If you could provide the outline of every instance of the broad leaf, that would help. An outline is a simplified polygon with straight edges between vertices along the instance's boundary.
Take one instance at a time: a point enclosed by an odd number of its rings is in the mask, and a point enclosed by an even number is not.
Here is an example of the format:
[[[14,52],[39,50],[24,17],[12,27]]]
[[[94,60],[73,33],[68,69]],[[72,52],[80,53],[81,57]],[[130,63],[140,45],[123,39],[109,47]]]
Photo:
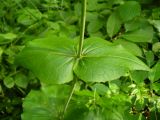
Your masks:
[[[113,13],[113,15],[112,13],[108,19],[106,28],[107,30],[107,32],[110,38],[111,36],[111,38],[116,34],[117,34],[121,27],[121,20],[118,18],[116,13]]]
[[[59,85],[61,86],[42,87],[42,90],[40,91],[31,91],[28,95],[24,100],[23,105],[24,110],[22,116],[22,120],[27,120],[31,119],[32,120],[59,120],[62,115],[62,113],[64,108],[64,104],[70,91],[70,87],[63,85]]]
[[[70,91],[71,90],[69,86],[63,85],[55,85],[57,86],[43,87],[42,87],[41,91],[34,91],[32,90],[24,100],[23,105],[23,107],[22,120],[29,120],[27,119],[36,120],[58,120],[62,119],[63,114],[63,110]],[[67,111],[66,111],[64,116],[64,120],[90,120],[88,119],[95,120],[123,120],[123,115],[121,111],[118,111],[114,109],[109,109],[97,107],[92,107],[94,108],[90,109],[87,107],[87,104],[91,104],[91,107],[93,103],[89,103],[93,98],[93,97],[86,95],[85,96],[80,92],[79,94],[74,95],[73,96],[68,107]],[[90,91],[92,96],[94,96],[93,92]],[[86,91],[83,93],[86,94]],[[79,96],[80,93],[82,96],[81,95]]]
[[[122,5],[118,7],[117,12],[124,23],[125,22],[131,20],[135,17],[140,15],[141,11],[141,9],[139,3],[135,1],[130,1],[126,2]]]
[[[71,81],[73,78],[73,70],[72,70],[74,62],[75,53],[73,41],[67,39],[62,37],[63,38],[55,37],[56,36],[48,38],[33,40],[35,41],[30,42],[28,46],[24,49],[22,53],[21,53],[17,56],[16,63],[17,63],[31,70],[41,81],[46,83],[48,84],[61,83],[65,83]]]
[[[88,82],[103,82],[113,80],[119,78],[119,77],[124,75],[130,70],[148,70],[148,67],[142,62],[133,55],[125,50],[121,45],[113,45],[106,42],[106,44],[104,40],[98,39],[88,38],[90,39],[86,39],[86,40],[83,51],[83,56],[80,60],[79,58],[77,65],[74,70],[76,74],[79,78]]]
[[[88,82],[103,82],[116,79],[124,75],[130,70],[148,70],[148,67],[146,65],[133,55],[125,50],[121,45],[114,45],[111,43],[99,38],[90,38],[85,40],[81,58],[77,58],[77,49],[75,41],[60,37],[54,37],[39,39],[30,42],[28,46],[17,56],[16,62],[21,65],[31,70],[43,83],[50,84],[60,84],[68,82],[73,79],[73,71],[81,79]]]
[[[124,40],[125,39],[118,39],[113,41],[115,42],[113,43],[117,44],[121,44],[126,50],[130,52],[134,55],[137,56],[142,57],[142,51],[139,46],[132,42]]]

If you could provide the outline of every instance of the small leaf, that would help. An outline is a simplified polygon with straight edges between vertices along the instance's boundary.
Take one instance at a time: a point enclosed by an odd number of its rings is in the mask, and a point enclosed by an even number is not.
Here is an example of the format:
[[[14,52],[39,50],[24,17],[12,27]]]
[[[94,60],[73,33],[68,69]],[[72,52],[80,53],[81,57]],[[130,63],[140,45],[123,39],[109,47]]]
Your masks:
[[[8,39],[11,40],[16,38],[18,36],[16,34],[12,33],[7,33],[5,34],[0,34],[1,37],[4,37],[4,39]]]
[[[113,13],[113,15],[112,13],[108,19],[106,28],[107,30],[107,32],[110,38],[111,36],[111,38],[116,34],[117,34],[121,27],[121,22],[119,18],[118,18],[116,13]]]
[[[153,67],[149,73],[149,78],[152,82],[157,81],[160,77],[160,73],[159,75],[160,71],[160,61],[158,61],[156,65]]]
[[[118,7],[117,11],[116,11],[119,15],[123,22],[125,22],[131,20],[135,17],[140,15],[141,11],[141,8],[139,3],[135,1],[128,1]]]
[[[150,23],[156,28],[159,33],[160,31],[160,20],[149,20]]]
[[[160,52],[160,42],[157,42],[153,44],[152,49],[154,52]]]
[[[153,90],[155,90],[156,93],[160,93],[160,83],[152,83],[151,86]]]
[[[134,42],[151,42],[153,37],[153,28],[151,27],[145,27],[147,28],[143,28],[130,32],[128,32],[122,35],[121,37],[127,40]]]
[[[18,75],[17,73],[14,79],[15,79],[15,84],[19,87],[26,88],[28,84],[29,81],[28,80],[26,76],[22,74],[19,73]]]
[[[143,28],[148,27],[150,26],[149,22],[145,19],[143,18],[136,18],[136,19],[129,21],[124,24],[125,30],[127,32],[131,31],[135,31],[135,30]]]
[[[93,90],[94,91],[101,95],[105,95],[109,88],[105,85],[100,83],[97,83],[92,86],[91,87]]]
[[[131,71],[130,73],[131,79],[137,83],[138,84],[144,83],[144,81],[148,76],[148,72],[144,71]]]
[[[16,34],[12,33],[7,33],[5,34],[0,34],[0,45],[3,44],[7,44],[12,42],[17,36]]]
[[[97,32],[98,32],[98,31],[101,27],[102,29],[103,23],[101,20],[97,19],[96,19],[92,21],[88,24],[87,29],[87,30],[89,33],[90,34]]]
[[[14,86],[14,79],[11,77],[7,77],[4,79],[4,83],[6,87],[11,88]]]
[[[148,51],[146,52],[145,53],[146,59],[148,66],[150,66],[151,67],[154,63],[155,62],[154,59],[154,55],[153,51]]]
[[[17,19],[17,22],[23,25],[27,25],[25,26],[30,25],[34,24],[34,23],[42,18],[42,16],[41,12],[37,9],[33,9],[26,7],[27,8],[23,8],[20,12],[19,10],[19,15]]]

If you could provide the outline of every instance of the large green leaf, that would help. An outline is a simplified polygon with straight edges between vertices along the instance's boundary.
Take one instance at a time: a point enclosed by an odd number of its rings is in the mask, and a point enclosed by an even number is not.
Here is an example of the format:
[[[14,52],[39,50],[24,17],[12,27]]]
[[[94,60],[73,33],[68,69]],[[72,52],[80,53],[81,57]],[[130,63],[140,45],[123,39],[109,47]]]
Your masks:
[[[105,40],[98,39],[88,38],[90,39],[86,39],[86,40],[83,51],[83,56],[79,61],[78,59],[78,63],[74,70],[76,74],[79,78],[88,82],[103,82],[116,79],[124,75],[130,70],[148,70],[148,68],[146,65],[133,55],[125,50],[121,45],[116,45],[108,44],[108,42],[103,41]]]
[[[32,90],[24,100],[23,105],[23,107],[22,120],[29,120],[27,119],[34,120],[123,120],[123,112],[117,110],[112,108],[112,110],[104,107],[103,109],[97,106],[98,107],[94,107],[91,109],[90,110],[87,106],[87,104],[91,103],[91,107],[93,103],[89,102],[92,100],[93,100],[94,94],[90,90],[91,96],[86,94],[87,92],[88,91],[82,92],[77,92],[80,94],[74,94],[71,100],[67,110],[64,115],[64,119],[61,119],[63,115],[63,110],[65,106],[66,101],[68,97],[70,90],[71,90],[69,86],[65,85],[56,85],[54,86],[44,87],[39,91]],[[84,92],[84,96],[83,94]]]
[[[49,84],[60,84],[68,82],[73,79],[73,71],[81,79],[88,82],[103,82],[116,79],[126,74],[130,70],[148,70],[147,66],[132,54],[128,52],[120,45],[115,45],[102,39],[98,38],[90,38],[85,40],[81,58],[77,58],[76,54],[77,52],[76,42],[75,41],[60,37],[54,37],[39,39],[33,41],[29,43],[27,47],[17,56],[16,62],[21,65],[29,69],[43,82]]]
[[[62,37],[61,38],[57,37],[54,36],[54,37],[47,38],[34,40],[35,41],[30,42],[28,46],[17,56],[16,63],[17,63],[29,69],[43,82],[48,83],[46,84],[63,83],[68,82],[72,80],[73,78],[73,72],[72,70],[74,62],[75,56],[75,52],[73,43],[75,42]]]
[[[24,100],[23,105],[24,110],[22,116],[22,120],[59,120],[62,115],[63,110],[64,108],[64,104],[70,91],[70,87],[63,85],[58,85],[60,86],[42,87],[41,91],[31,91],[28,95]]]

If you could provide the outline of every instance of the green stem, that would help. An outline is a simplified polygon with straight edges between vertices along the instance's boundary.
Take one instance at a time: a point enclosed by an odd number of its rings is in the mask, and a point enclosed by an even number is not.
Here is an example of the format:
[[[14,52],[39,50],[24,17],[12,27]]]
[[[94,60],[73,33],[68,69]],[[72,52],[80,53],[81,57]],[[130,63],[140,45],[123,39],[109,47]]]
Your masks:
[[[87,0],[82,0],[82,8],[81,19],[81,23],[80,34],[79,47],[78,54],[78,58],[80,58],[81,57],[83,45],[84,39],[85,26],[86,16],[86,12]]]
[[[64,110],[62,114],[63,117],[61,118],[64,119],[64,115],[67,110],[69,104],[73,95],[75,88],[76,87],[77,77],[75,75],[75,79],[70,93],[64,108]]]

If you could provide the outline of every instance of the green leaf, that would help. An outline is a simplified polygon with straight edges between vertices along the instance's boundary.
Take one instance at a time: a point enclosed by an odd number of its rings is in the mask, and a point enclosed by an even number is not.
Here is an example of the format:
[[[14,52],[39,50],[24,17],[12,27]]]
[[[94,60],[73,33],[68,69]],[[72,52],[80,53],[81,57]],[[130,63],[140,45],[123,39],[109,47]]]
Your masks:
[[[14,85],[14,79],[13,78],[8,76],[9,77],[7,77],[4,79],[4,83],[7,88],[12,88]]]
[[[58,120],[62,118],[63,111],[66,100],[68,97],[70,90],[71,90],[69,86],[63,85],[55,85],[57,86],[41,87],[43,88],[39,91],[31,91],[24,100],[23,105],[23,107],[22,120],[26,120],[30,119],[35,120]],[[93,107],[92,109],[87,108],[86,105],[88,101],[89,103],[90,98],[89,97],[91,96],[80,96],[77,94],[73,96],[66,112],[64,116],[64,120],[69,120],[73,119],[80,120],[90,120],[88,119],[97,120],[123,120],[123,115],[119,111],[112,109],[102,109],[97,107]],[[84,94],[86,92],[85,90]],[[93,93],[92,94],[94,97]]]
[[[7,33],[5,34],[0,34],[0,45],[11,43],[17,36],[16,34],[12,33]]]
[[[119,15],[122,21],[125,22],[131,20],[137,16],[139,16],[141,12],[141,8],[139,3],[135,1],[128,1],[118,7],[117,11],[116,11]]]
[[[151,85],[152,89],[156,91],[156,93],[160,93],[160,83],[152,83]]]
[[[125,30],[127,32],[131,31],[135,31],[135,30],[143,28],[148,27],[150,26],[149,22],[145,19],[143,18],[139,18],[139,17],[135,19],[127,22],[124,24]]]
[[[88,0],[88,3],[87,10],[92,11],[96,10],[98,5],[98,0]]]
[[[121,22],[119,18],[118,18],[116,13],[114,13],[110,15],[107,22],[107,27],[106,25],[107,32],[110,38],[111,36],[111,38],[116,34],[117,34],[121,27]]]
[[[19,87],[26,88],[27,86],[29,81],[28,81],[27,77],[23,74],[19,74],[21,73],[17,74],[16,75],[14,79],[15,79],[15,84]]]
[[[38,39],[31,42],[28,45],[16,58],[16,63],[25,67],[31,70],[43,83],[48,84],[60,84],[68,82],[73,79],[73,71],[81,79],[88,82],[103,82],[116,79],[124,75],[130,70],[148,70],[148,67],[146,65],[133,55],[125,50],[121,45],[114,45],[111,43],[99,38],[90,38],[85,40],[84,44],[81,58],[77,58],[77,51],[76,42],[72,40],[69,40],[65,38],[61,37],[52,36],[52,37],[42,39]]]
[[[152,49],[154,52],[160,52],[160,42],[157,42],[153,44]]]
[[[90,39],[86,39],[85,44],[84,42],[83,54],[82,58],[77,61],[77,66],[73,67],[75,68],[74,71],[79,78],[87,82],[103,82],[113,80],[125,75],[130,70],[148,70],[148,67],[142,62],[133,55],[125,50],[121,45],[113,45],[110,43],[104,41],[103,39],[89,38]]]
[[[112,41],[116,44],[119,44],[123,46],[126,50],[130,52],[134,55],[137,56],[142,57],[142,51],[139,46],[132,42],[124,40],[125,39],[119,39]]]
[[[42,16],[41,12],[37,9],[32,9],[27,7],[23,9],[19,12],[19,15],[17,19],[17,22],[23,25],[27,25],[25,26],[30,25],[34,24],[34,23],[42,18]]]
[[[102,28],[103,24],[103,22],[97,18],[97,19],[94,20],[89,23],[87,27],[87,30],[89,33],[90,34],[97,32],[98,32],[99,29]]]
[[[153,28],[151,27],[144,27],[146,28],[141,28],[134,31],[128,32],[127,32],[121,36],[123,38],[130,41],[135,42],[151,42],[153,37]]]
[[[156,28],[159,33],[160,31],[160,20],[149,20],[150,23]]]
[[[73,78],[73,70],[72,70],[74,62],[75,56],[75,51],[76,53],[74,46],[74,41],[72,41],[62,37],[50,36],[49,38],[39,39],[37,39],[29,43],[29,45],[17,56],[16,63],[25,67],[29,69],[43,82],[47,84],[56,84],[65,83],[71,81]]]
[[[154,55],[153,51],[147,51],[146,53],[145,51],[146,60],[149,67],[151,67],[154,63],[155,62],[154,59]]]
[[[94,91],[101,95],[105,95],[109,88],[105,85],[100,83],[97,83],[92,86],[91,87],[93,90]]]
[[[137,83],[138,84],[144,83],[144,81],[148,76],[148,72],[144,71],[131,71],[130,73],[131,79]]]
[[[160,77],[160,73],[159,75],[160,71],[160,61],[158,61],[156,65],[153,67],[149,73],[149,79],[154,82],[155,81],[157,81]]]
[[[23,109],[22,120],[30,120],[28,119],[35,120],[59,120],[61,116],[62,118],[62,113],[64,108],[64,104],[70,91],[70,86],[60,85],[58,86],[42,87],[41,91],[34,91],[32,90],[24,100],[23,105]]]

